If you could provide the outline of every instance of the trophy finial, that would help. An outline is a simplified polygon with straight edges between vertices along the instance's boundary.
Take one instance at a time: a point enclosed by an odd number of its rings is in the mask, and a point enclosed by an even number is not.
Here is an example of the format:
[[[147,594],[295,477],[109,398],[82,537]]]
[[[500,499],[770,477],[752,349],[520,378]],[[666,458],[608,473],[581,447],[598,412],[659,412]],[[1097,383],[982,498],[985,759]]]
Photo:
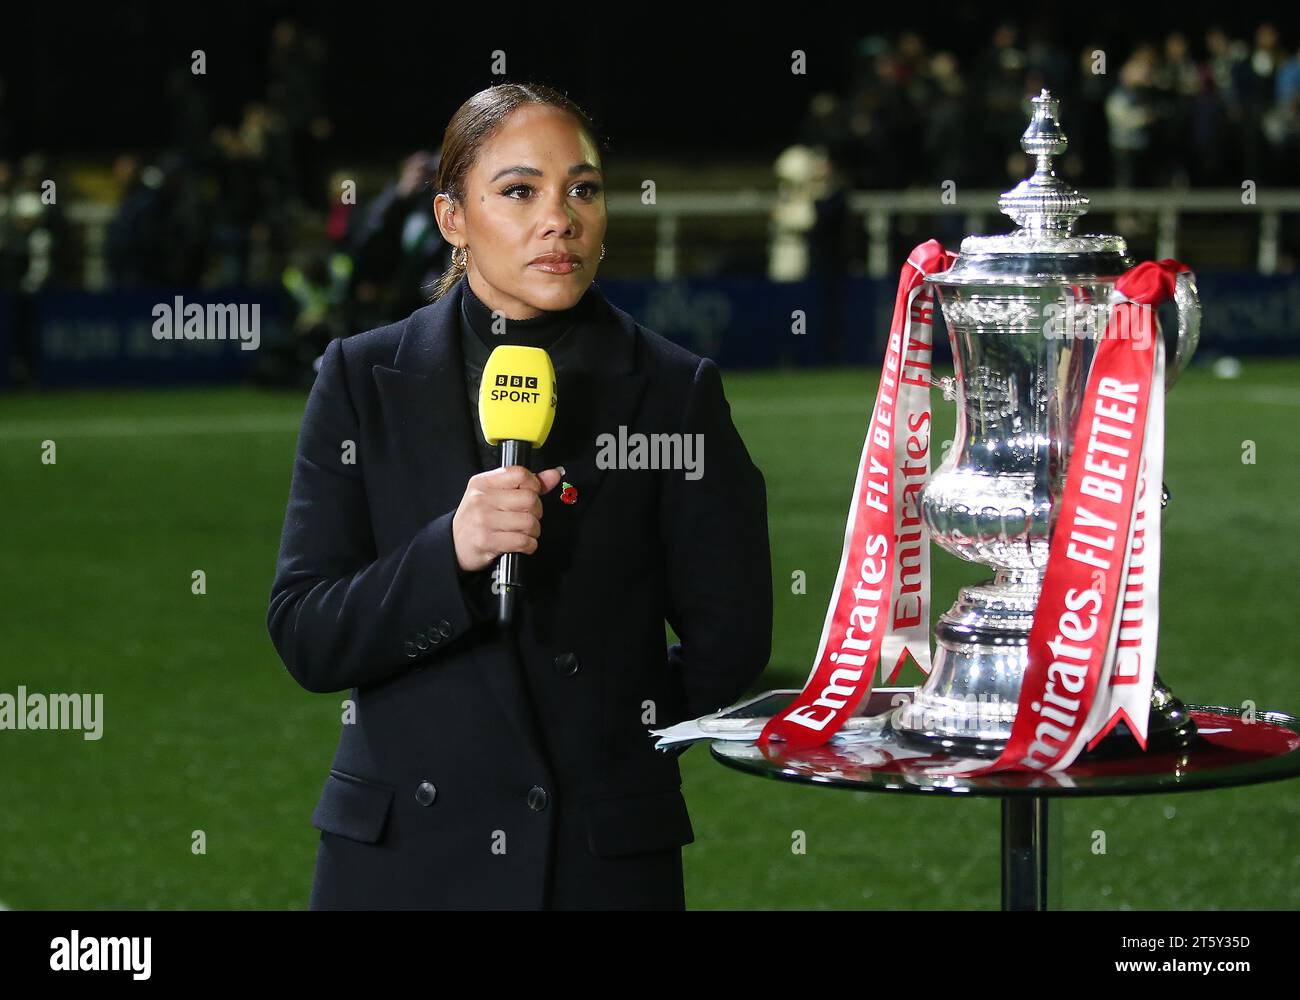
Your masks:
[[[1064,152],[1068,145],[1068,141],[1056,118],[1059,105],[1058,100],[1050,96],[1050,92],[1045,87],[1038,95],[1030,100],[1034,107],[1030,123],[1021,139],[1021,146],[1024,151],[1038,157],[1059,155]]]
[[[1053,170],[1052,157],[1063,153],[1067,147],[1068,141],[1056,118],[1058,102],[1045,87],[1039,95],[1031,99],[1033,110],[1031,120],[1021,139],[1021,148],[1037,158],[1035,173],[999,198],[999,208],[1015,222],[1020,230],[1029,234],[1045,236],[1068,236],[1076,220],[1087,212],[1088,199],[1061,180]]]

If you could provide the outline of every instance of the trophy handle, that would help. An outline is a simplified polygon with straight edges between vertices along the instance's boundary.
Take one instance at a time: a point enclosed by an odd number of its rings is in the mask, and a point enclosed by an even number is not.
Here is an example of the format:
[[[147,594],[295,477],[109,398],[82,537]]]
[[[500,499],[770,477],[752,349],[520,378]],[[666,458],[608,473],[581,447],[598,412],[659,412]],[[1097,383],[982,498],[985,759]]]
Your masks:
[[[1174,300],[1178,324],[1176,341],[1172,353],[1172,359],[1166,363],[1165,392],[1169,391],[1177,377],[1189,362],[1198,345],[1200,333],[1201,307],[1194,272],[1187,270],[1178,274],[1175,285]],[[1166,509],[1171,496],[1166,483],[1162,482],[1161,510]]]
[[[1195,353],[1200,335],[1201,307],[1194,272],[1187,270],[1178,274],[1175,285],[1174,300],[1177,316],[1177,339],[1172,351],[1166,350],[1167,360],[1165,378],[1165,389],[1167,393]]]

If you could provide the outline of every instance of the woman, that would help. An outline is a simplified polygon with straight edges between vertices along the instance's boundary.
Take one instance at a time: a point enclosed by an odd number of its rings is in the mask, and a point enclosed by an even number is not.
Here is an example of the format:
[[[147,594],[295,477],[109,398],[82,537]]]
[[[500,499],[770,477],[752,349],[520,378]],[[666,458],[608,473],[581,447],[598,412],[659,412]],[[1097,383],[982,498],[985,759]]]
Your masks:
[[[590,119],[567,98],[545,87],[505,84],[482,90],[457,110],[446,131],[434,205],[439,228],[456,251],[434,301],[395,324],[330,342],[303,416],[268,618],[269,632],[291,676],[310,692],[351,691],[334,760],[311,822],[321,830],[311,908],[684,908],[680,847],[694,840],[675,754],[655,750],[647,730],[715,710],[738,699],[763,669],[770,654],[772,591],[765,485],[734,427],[716,366],[646,329],[606,300],[593,283],[606,226],[600,155]],[[556,366],[558,403],[551,433],[527,467],[500,468],[499,452],[483,441],[477,413],[477,381],[491,347],[511,343],[547,347]],[[704,462],[695,470],[609,466],[599,437],[639,434],[701,435]],[[509,629],[495,623],[492,571],[503,552],[522,552],[525,592]],[[665,618],[682,641],[665,650]]]

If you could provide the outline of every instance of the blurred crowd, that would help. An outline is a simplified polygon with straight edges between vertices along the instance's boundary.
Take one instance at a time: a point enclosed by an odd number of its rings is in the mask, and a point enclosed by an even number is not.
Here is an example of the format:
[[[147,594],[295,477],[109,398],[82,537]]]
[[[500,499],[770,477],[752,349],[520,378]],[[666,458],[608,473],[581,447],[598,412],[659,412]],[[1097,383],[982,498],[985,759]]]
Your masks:
[[[216,121],[210,87],[185,69],[176,70],[166,84],[173,118],[172,140],[157,154],[121,153],[112,164],[114,201],[98,253],[106,272],[100,284],[112,290],[279,287],[292,305],[291,338],[262,352],[270,378],[289,378],[322,353],[329,339],[402,316],[427,301],[426,287],[449,264],[449,252],[433,220],[428,187],[437,169],[438,155],[424,150],[410,155],[377,197],[357,195],[355,176],[328,171],[325,152],[332,130],[325,87],[328,50],[322,38],[285,19],[271,29],[266,94],[245,103],[233,125]],[[38,153],[11,162],[0,80],[0,291],[18,293],[19,379],[33,352],[28,340],[31,296],[45,289],[81,287],[86,281],[87,241],[68,220],[64,197],[55,198],[46,161]]]
[[[1239,186],[1243,180],[1290,186],[1300,183],[1300,38],[1285,44],[1274,24],[1262,22],[1249,38],[1238,38],[1215,26],[1193,36],[1178,29],[1118,51],[1096,41],[1070,49],[1052,41],[1045,27],[1027,29],[1011,21],[997,26],[986,45],[964,60],[949,51],[933,48],[922,33],[906,31],[896,37],[868,36],[857,45],[851,85],[844,94],[824,93],[812,100],[804,127],[804,142],[825,147],[853,187],[881,189],[937,184],[949,179],[979,187],[1002,187],[1029,172],[1017,142],[1026,125],[1025,99],[1046,87],[1060,100],[1061,121],[1070,143],[1059,169],[1088,187]]]
[[[1118,50],[1097,42],[1065,49],[1040,28],[1007,22],[960,57],[913,31],[860,39],[844,91],[819,93],[810,103],[799,139],[825,156],[833,182],[817,206],[807,246],[814,273],[833,275],[861,256],[861,225],[847,220],[845,190],[932,187],[948,180],[974,187],[1006,188],[1031,172],[1017,142],[1027,123],[1028,98],[1047,86],[1058,99],[1069,146],[1057,169],[1086,192],[1108,187],[1240,186],[1242,181],[1300,187],[1300,49],[1268,22],[1241,38],[1215,27],[1193,33],[1177,31]],[[279,287],[292,304],[291,335],[283,365],[289,371],[320,355],[328,339],[403,316],[427,301],[430,284],[449,264],[449,251],[432,217],[429,186],[438,165],[437,151],[412,152],[382,184],[373,177],[360,192],[356,176],[331,170],[327,43],[319,35],[286,18],[271,27],[265,93],[245,102],[232,121],[219,120],[210,86],[181,67],[165,82],[172,118],[171,141],[158,153],[123,152],[112,165],[112,208],[93,249],[105,272],[97,284],[113,289]],[[48,287],[81,287],[86,281],[90,226],[71,225],[63,198],[49,198],[50,169],[40,154],[17,155],[9,141],[4,84],[0,79],[0,289],[27,297]]]

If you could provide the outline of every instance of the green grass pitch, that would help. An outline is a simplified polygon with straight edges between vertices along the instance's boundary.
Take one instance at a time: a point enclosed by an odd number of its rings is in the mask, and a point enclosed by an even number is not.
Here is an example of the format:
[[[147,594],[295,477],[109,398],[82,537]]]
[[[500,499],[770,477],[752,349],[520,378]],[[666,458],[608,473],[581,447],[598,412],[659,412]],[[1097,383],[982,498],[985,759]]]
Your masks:
[[[0,397],[0,476],[4,500],[5,622],[0,691],[104,692],[104,739],[90,742],[73,732],[0,732],[0,903],[12,908],[305,908],[318,834],[308,822],[338,735],[339,695],[311,695],[297,687],[274,654],[264,621],[304,394],[243,389],[52,393]],[[1228,382],[1193,368],[1168,396],[1166,480],[1173,496],[1164,522],[1161,675],[1184,700],[1300,713],[1296,655],[1300,569],[1300,361],[1247,360],[1242,377]],[[697,841],[684,851],[689,908],[998,908],[998,802],[864,794],[765,781],[724,768],[696,746],[681,761]],[[1085,909],[1300,908],[1300,783],[1287,782],[1191,794],[1088,799],[1063,806],[1058,827],[1065,907]],[[878,371],[848,370],[727,374],[725,381],[735,420],[767,482],[776,597],[773,661],[757,689],[801,686],[814,653],[839,557],[847,506]],[[934,549],[934,615],[949,605],[959,586],[989,574]],[[952,406],[935,395],[937,441],[951,435]],[[207,596],[191,595],[190,573],[206,570]],[[57,465],[41,464],[41,441],[57,441]],[[807,595],[791,593],[794,571],[807,573]],[[794,831],[806,833],[806,854],[791,852]],[[196,829],[206,834],[206,854],[190,849]],[[1095,831],[1105,831],[1106,854],[1094,854]]]

